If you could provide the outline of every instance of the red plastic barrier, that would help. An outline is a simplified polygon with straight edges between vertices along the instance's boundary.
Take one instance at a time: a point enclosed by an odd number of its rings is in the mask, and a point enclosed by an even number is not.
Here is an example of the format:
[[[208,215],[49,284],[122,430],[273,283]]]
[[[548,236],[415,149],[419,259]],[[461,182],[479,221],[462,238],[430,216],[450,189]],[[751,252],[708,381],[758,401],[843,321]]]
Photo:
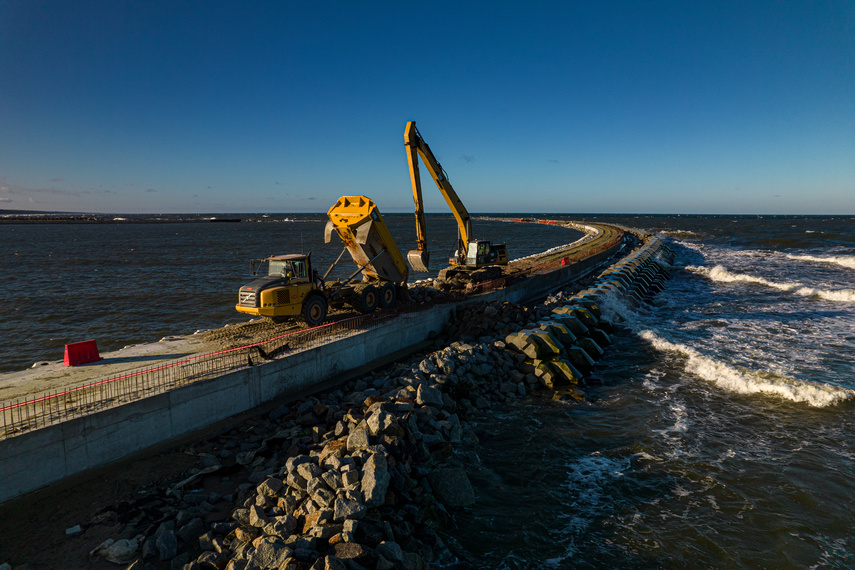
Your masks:
[[[66,366],[75,366],[88,363],[96,362],[102,360],[99,353],[95,340],[89,340],[65,345],[65,351],[64,362]]]

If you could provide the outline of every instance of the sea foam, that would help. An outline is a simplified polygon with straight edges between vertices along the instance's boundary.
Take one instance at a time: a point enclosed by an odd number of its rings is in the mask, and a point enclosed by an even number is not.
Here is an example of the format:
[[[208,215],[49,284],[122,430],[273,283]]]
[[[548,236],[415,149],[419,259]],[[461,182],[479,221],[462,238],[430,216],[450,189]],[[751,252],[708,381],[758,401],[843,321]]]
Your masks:
[[[687,266],[686,270],[705,277],[715,282],[726,283],[754,283],[759,284],[782,291],[792,291],[797,295],[839,302],[855,302],[855,289],[846,289],[836,290],[807,287],[798,282],[775,282],[761,277],[748,274],[736,273],[729,271],[721,265],[717,265],[711,268],[703,266]]]
[[[761,277],[748,274],[736,273],[729,271],[721,265],[717,265],[711,268],[703,266],[687,266],[685,270],[704,276],[712,281],[726,283],[756,283],[783,291],[789,291],[803,285],[797,282],[774,282]]]
[[[846,268],[855,269],[855,256],[832,256],[822,257],[807,255],[801,255],[787,254],[786,257],[793,260],[806,261],[829,264],[835,264]]]
[[[847,302],[855,302],[855,289],[831,290],[817,289],[809,287],[802,287],[795,291],[796,294],[808,297],[815,297],[830,301]]]
[[[691,348],[681,344],[669,342],[649,330],[642,332],[639,336],[650,343],[656,350],[675,352],[686,358],[685,370],[727,391],[742,394],[763,394],[772,395],[796,402],[803,402],[815,407],[824,407],[842,402],[855,396],[855,391],[830,385],[801,381],[779,374],[762,371],[753,371],[732,366],[706,356]]]

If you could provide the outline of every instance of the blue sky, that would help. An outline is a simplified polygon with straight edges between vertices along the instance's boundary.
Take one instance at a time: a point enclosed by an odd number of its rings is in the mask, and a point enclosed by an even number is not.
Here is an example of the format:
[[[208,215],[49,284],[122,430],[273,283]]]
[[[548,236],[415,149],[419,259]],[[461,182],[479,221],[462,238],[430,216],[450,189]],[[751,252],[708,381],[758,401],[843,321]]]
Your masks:
[[[0,0],[0,208],[122,213],[323,212],[342,194],[367,194],[387,212],[413,211],[403,140],[405,122],[414,119],[471,212],[640,213],[855,213],[855,2],[655,2],[359,2],[315,1],[237,2]],[[425,186],[428,211],[447,211],[437,189]]]

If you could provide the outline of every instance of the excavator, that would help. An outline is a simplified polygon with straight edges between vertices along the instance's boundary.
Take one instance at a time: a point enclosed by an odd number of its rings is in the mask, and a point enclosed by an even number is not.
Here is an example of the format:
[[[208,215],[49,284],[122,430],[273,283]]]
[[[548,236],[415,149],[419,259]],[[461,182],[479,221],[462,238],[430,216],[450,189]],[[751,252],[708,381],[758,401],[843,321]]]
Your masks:
[[[487,266],[508,265],[508,254],[505,244],[494,244],[489,241],[473,239],[470,215],[449,181],[446,173],[417,129],[414,120],[406,124],[404,140],[407,153],[415,207],[417,238],[417,249],[408,252],[407,258],[414,271],[424,272],[428,271],[430,253],[427,248],[425,220],[419,166],[419,156],[424,163],[451,210],[458,225],[458,238],[457,249],[449,262],[452,267],[467,270],[479,269]]]

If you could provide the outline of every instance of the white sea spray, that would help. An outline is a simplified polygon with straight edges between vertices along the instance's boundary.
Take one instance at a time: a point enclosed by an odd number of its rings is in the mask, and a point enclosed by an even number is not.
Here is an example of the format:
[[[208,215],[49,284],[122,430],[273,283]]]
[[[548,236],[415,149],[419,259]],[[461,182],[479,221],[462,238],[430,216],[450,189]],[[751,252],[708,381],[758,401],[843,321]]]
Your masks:
[[[761,394],[772,395],[796,402],[803,402],[815,407],[824,407],[836,404],[855,396],[855,391],[825,384],[797,380],[784,375],[763,371],[755,371],[733,366],[704,355],[694,349],[682,344],[669,342],[648,329],[638,335],[658,350],[678,353],[686,358],[685,370],[727,391],[742,394]]]
[[[776,282],[758,276],[747,274],[731,272],[721,265],[717,265],[711,268],[704,266],[691,266],[686,266],[686,270],[705,277],[715,282],[726,283],[754,283],[764,285],[782,291],[789,291],[803,285],[797,282]]]
[[[855,302],[855,289],[831,290],[819,289],[808,287],[802,287],[795,291],[796,294],[807,297],[814,297],[830,301],[845,302]]]
[[[855,256],[822,256],[804,255],[786,254],[787,259],[827,264],[832,264],[851,269],[855,269]]]

